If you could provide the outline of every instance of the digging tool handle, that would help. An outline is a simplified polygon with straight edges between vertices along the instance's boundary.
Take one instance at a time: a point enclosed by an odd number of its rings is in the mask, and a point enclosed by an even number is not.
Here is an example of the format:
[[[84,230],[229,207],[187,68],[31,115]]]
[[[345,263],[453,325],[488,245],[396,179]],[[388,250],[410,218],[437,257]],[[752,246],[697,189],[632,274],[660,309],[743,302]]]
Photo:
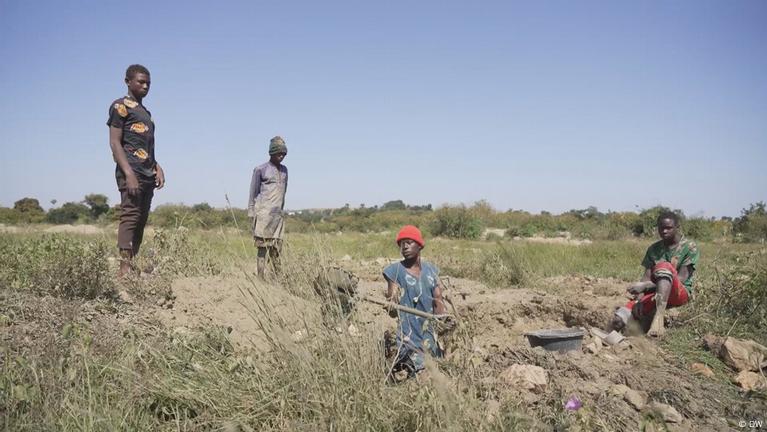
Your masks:
[[[407,313],[429,319],[433,319],[437,320],[451,315],[447,314],[443,314],[439,315],[433,314],[409,307],[397,304],[391,302],[383,301],[366,297],[363,297],[362,299],[369,302],[383,306],[390,307],[399,311]]]

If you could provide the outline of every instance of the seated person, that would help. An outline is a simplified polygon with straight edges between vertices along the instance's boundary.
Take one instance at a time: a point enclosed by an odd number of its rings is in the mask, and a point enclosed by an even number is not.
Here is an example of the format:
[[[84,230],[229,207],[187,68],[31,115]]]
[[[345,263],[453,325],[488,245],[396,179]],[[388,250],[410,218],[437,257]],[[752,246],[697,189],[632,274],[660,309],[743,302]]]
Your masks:
[[[657,227],[661,240],[651,245],[648,249],[642,262],[645,272],[640,282],[630,285],[627,290],[633,297],[625,306],[617,310],[612,324],[615,329],[622,329],[631,317],[645,324],[652,319],[647,335],[653,337],[661,337],[665,334],[664,315],[667,307],[680,306],[686,304],[692,291],[693,276],[699,257],[699,252],[695,243],[685,238],[679,230],[679,218],[675,213],[667,211],[660,214],[657,220]]]
[[[387,282],[387,300],[431,314],[443,315],[446,311],[443,300],[438,268],[431,263],[421,260],[421,252],[425,244],[421,233],[417,227],[408,224],[399,231],[396,240],[404,259],[385,268],[383,274]],[[425,368],[423,354],[429,352],[433,357],[442,357],[443,352],[437,342],[437,335],[431,320],[402,311],[398,311],[399,322],[396,332],[396,356],[393,371],[406,370],[411,377]]]

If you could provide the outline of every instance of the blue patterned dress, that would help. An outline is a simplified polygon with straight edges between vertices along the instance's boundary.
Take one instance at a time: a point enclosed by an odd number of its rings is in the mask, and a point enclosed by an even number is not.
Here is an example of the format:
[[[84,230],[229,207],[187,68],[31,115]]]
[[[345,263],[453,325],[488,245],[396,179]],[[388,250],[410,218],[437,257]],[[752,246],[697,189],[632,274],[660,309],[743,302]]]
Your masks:
[[[397,363],[403,364],[414,372],[424,369],[424,362],[423,353],[428,352],[435,357],[442,357],[443,353],[437,342],[436,333],[430,320],[400,311],[399,316],[399,323],[396,336],[398,351]],[[431,263],[422,260],[420,277],[418,278],[408,273],[401,261],[390,265],[384,269],[383,274],[387,281],[394,281],[401,289],[401,296],[398,304],[434,314],[434,291],[438,284],[439,269]]]

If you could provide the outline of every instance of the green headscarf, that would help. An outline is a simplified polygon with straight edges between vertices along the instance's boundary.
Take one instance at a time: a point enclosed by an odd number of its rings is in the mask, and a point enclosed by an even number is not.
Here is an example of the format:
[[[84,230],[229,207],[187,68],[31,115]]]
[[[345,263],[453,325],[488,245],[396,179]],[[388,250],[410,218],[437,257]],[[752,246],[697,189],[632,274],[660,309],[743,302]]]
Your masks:
[[[275,136],[270,140],[269,153],[270,156],[280,153],[287,153],[287,147],[283,138],[279,136]]]

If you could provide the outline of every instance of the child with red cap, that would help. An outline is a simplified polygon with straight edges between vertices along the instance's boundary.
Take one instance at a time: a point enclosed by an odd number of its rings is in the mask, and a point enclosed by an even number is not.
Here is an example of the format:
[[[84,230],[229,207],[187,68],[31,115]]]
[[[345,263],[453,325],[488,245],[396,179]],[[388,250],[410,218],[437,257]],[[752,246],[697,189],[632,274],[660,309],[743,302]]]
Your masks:
[[[421,252],[425,245],[421,232],[417,227],[408,224],[400,230],[396,238],[403,260],[390,265],[384,269],[383,274],[388,284],[386,296],[389,301],[397,302],[401,305],[420,310],[428,313],[440,315],[446,312],[442,296],[442,289],[439,279],[439,269],[432,264],[421,259]],[[437,342],[436,333],[432,322],[422,317],[399,311],[399,322],[396,335],[397,353],[394,370],[406,370],[411,377],[425,368],[423,354],[427,352],[436,357],[440,357],[444,354]]]

